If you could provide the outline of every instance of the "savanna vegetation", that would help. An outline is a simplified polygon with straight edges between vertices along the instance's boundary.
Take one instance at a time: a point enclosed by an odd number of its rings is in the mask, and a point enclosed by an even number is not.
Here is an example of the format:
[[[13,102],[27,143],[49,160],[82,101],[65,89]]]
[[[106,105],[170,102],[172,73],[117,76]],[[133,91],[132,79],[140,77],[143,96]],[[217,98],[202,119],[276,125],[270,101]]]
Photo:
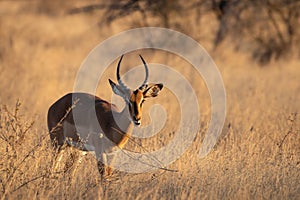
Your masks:
[[[105,2],[93,0],[51,1],[5,1],[0,1],[0,185],[0,199],[185,199],[298,199],[300,195],[300,122],[299,118],[300,104],[300,71],[299,48],[300,2],[295,0],[233,1],[216,0],[208,1],[170,1],[130,0]],[[227,115],[222,134],[212,152],[204,158],[200,159],[198,153],[210,121],[210,97],[204,81],[186,61],[175,55],[158,50],[141,50],[129,53],[124,60],[122,73],[141,63],[137,54],[141,53],[148,63],[159,63],[173,67],[190,82],[198,98],[200,115],[199,131],[192,144],[179,159],[167,167],[178,171],[158,170],[140,174],[135,174],[115,171],[111,179],[106,181],[101,181],[94,156],[90,153],[83,157],[79,164],[80,151],[70,148],[65,148],[59,170],[55,167],[57,163],[57,151],[52,148],[46,124],[46,116],[49,106],[56,100],[73,89],[75,78],[81,63],[94,47],[109,37],[122,31],[143,26],[153,26],[166,27],[185,33],[200,43],[209,53],[217,64],[223,79],[227,97]],[[148,111],[154,103],[161,104],[167,112],[167,122],[162,131],[153,137],[146,139],[135,138],[126,145],[126,149],[139,152],[155,150],[170,142],[176,132],[179,119],[179,105],[171,91],[165,88],[155,100],[149,100],[145,106],[145,124],[149,123]],[[116,61],[109,66],[99,82],[96,94],[110,101],[112,92],[108,83],[107,78],[115,79]]]

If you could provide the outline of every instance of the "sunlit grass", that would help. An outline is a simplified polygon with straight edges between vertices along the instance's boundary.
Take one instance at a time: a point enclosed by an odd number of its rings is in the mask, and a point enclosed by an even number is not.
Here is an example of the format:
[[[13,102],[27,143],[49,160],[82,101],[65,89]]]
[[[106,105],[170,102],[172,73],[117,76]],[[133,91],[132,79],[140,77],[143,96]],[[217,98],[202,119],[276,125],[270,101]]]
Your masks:
[[[46,122],[46,114],[50,105],[61,96],[72,91],[75,78],[81,62],[92,48],[108,37],[130,27],[132,20],[127,18],[108,27],[97,27],[99,14],[66,16],[62,15],[44,15],[29,9],[25,2],[0,2],[9,10],[2,13],[0,34],[1,38],[0,47],[0,92],[0,199],[19,199],[23,198],[42,199],[89,199],[93,198],[110,199],[247,199],[297,199],[300,194],[300,123],[299,116],[300,108],[299,63],[297,59],[270,63],[262,68],[258,66],[241,53],[233,52],[229,45],[222,46],[212,53],[223,77],[227,96],[227,113],[222,135],[213,150],[207,157],[200,159],[198,154],[210,120],[210,97],[204,82],[186,62],[174,55],[165,52],[146,50],[142,52],[147,62],[162,63],[173,67],[189,80],[194,89],[199,101],[199,110],[201,114],[199,132],[193,143],[177,161],[166,167],[179,172],[158,170],[142,174],[134,174],[115,171],[110,181],[101,181],[94,156],[90,153],[82,158],[82,163],[77,163],[81,152],[72,148],[65,148],[59,169],[54,169],[57,162],[57,152],[51,147]],[[163,90],[158,98],[147,102],[145,113],[156,103],[163,105],[168,114],[166,124],[162,132],[149,139],[135,139],[126,145],[126,149],[138,151],[150,151],[158,149],[172,140],[180,119],[178,115],[179,105],[171,91]],[[115,79],[115,63],[113,63],[101,78],[96,94],[108,100],[112,97],[107,78]],[[141,60],[135,59],[138,52],[131,52],[124,61],[123,73],[133,65],[139,65]],[[196,35],[201,39],[200,43],[210,47],[209,33],[198,35],[193,28],[191,35]],[[149,116],[144,116],[145,123],[149,122]],[[139,148],[136,144],[141,145],[144,149]]]

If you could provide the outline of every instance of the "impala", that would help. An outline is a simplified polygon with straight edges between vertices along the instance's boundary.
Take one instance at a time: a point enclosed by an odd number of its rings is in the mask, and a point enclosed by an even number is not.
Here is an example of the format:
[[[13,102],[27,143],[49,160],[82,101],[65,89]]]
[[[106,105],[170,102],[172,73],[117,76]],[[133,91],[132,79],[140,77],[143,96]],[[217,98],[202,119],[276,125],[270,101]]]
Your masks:
[[[146,63],[141,55],[140,56],[145,68],[145,80],[138,89],[134,90],[129,89],[122,81],[120,77],[120,66],[123,56],[122,55],[118,63],[116,73],[118,85],[109,79],[110,86],[115,94],[121,96],[125,102],[125,106],[123,110],[119,112],[116,106],[96,96],[85,93],[69,93],[59,99],[49,108],[47,120],[50,137],[53,145],[59,149],[65,144],[69,145],[84,151],[95,151],[96,156],[98,163],[98,168],[101,175],[107,176],[112,173],[113,163],[106,164],[106,154],[112,152],[114,148],[118,148],[122,149],[129,139],[133,125],[140,126],[142,117],[142,107],[146,98],[152,97],[156,97],[163,87],[161,83],[157,84],[147,85],[148,77],[148,68]]]

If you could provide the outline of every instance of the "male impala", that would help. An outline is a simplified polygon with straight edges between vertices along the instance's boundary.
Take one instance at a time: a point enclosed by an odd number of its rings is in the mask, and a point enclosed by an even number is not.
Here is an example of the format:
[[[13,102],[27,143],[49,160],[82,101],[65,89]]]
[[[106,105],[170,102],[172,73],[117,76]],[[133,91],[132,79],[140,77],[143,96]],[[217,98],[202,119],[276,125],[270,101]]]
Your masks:
[[[128,89],[121,80],[119,72],[123,54],[118,63],[116,74],[118,85],[109,79],[110,84],[114,93],[120,96],[125,100],[126,104],[123,110],[119,113],[116,106],[96,96],[85,93],[69,93],[58,100],[48,109],[48,127],[51,140],[54,146],[59,148],[65,143],[85,151],[95,151],[101,175],[109,175],[112,171],[112,162],[106,166],[101,163],[106,163],[106,154],[112,151],[113,148],[122,148],[127,142],[134,124],[138,127],[141,123],[142,113],[142,108],[144,100],[149,97],[156,97],[163,87],[161,83],[147,86],[148,74],[148,67],[141,55],[140,57],[144,65],[146,75],[143,83],[138,89],[134,90]]]

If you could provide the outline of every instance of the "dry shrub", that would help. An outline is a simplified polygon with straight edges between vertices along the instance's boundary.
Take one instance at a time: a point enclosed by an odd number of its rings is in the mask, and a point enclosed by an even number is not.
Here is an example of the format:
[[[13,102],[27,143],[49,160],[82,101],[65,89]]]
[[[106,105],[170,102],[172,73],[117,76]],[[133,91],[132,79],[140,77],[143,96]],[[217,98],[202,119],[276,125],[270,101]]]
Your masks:
[[[51,148],[49,139],[48,138],[48,132],[35,130],[36,128],[33,121],[32,122],[24,116],[20,114],[21,103],[17,101],[14,109],[10,109],[5,106],[1,106],[0,111],[0,151],[1,155],[0,166],[0,195],[2,199],[13,198],[28,198],[28,196],[37,198],[40,197],[57,197],[66,198],[71,195],[73,197],[77,195],[82,196],[86,191],[90,189],[90,185],[95,185],[96,181],[94,174],[89,172],[94,178],[90,177],[91,181],[86,183],[87,187],[82,187],[82,190],[77,193],[69,194],[64,192],[70,190],[75,190],[74,187],[78,187],[75,183],[71,184],[73,171],[71,170],[78,157],[78,153],[71,149],[64,154],[62,165],[64,166],[64,170],[58,171],[53,167],[57,161],[57,152]],[[88,181],[90,176],[86,176]],[[83,183],[81,179],[79,183]]]

